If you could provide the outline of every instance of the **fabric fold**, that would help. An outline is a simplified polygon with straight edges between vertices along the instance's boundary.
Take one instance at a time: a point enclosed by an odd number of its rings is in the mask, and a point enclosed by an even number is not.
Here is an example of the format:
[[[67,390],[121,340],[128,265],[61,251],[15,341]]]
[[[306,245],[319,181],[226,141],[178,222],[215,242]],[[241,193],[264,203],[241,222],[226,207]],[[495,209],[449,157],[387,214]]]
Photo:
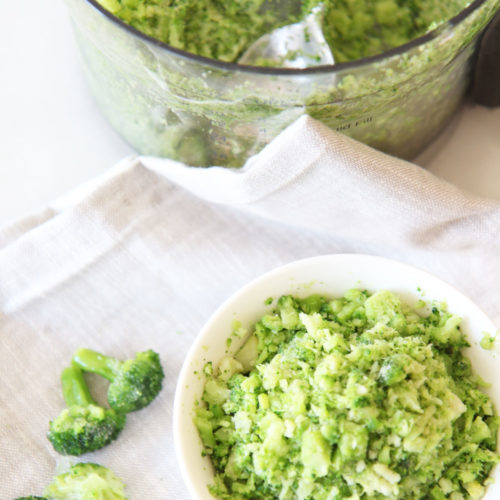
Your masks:
[[[142,164],[199,197],[211,202],[235,207],[280,222],[314,229],[338,235],[348,240],[370,242],[376,245],[402,249],[432,249],[444,252],[490,245],[497,247],[500,237],[500,203],[472,195],[439,178],[422,168],[376,151],[328,128],[312,118],[305,116],[295,122],[259,154],[254,157],[240,170],[216,168],[203,169],[189,168],[168,160],[145,157],[140,158]]]

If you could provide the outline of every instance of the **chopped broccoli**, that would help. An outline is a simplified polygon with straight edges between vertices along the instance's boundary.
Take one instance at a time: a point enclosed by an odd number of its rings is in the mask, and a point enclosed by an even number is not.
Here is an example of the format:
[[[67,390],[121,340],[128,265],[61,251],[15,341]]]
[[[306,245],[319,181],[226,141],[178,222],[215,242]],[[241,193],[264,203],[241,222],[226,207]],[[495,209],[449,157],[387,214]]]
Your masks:
[[[75,366],[64,368],[61,377],[63,396],[68,407],[61,412],[57,418],[50,422],[50,427],[47,436],[56,451],[63,454],[72,455],[79,455],[102,448],[115,439],[124,427],[126,419],[125,415],[117,412],[113,409],[100,407],[92,398],[84,379],[81,369]]]
[[[468,342],[459,328],[460,320],[443,306],[436,306],[429,315],[421,315],[392,292],[382,290],[375,293],[354,289],[339,297],[281,297],[249,331],[250,348],[242,347],[234,361],[225,356],[216,367],[209,361],[203,370],[206,380],[201,400],[194,408],[194,421],[204,446],[203,454],[209,456],[214,468],[214,481],[208,487],[211,494],[221,500],[267,499],[338,500],[342,499],[471,500],[482,497],[489,482],[488,475],[500,459],[497,449],[497,438],[500,420],[488,395],[480,390],[485,384],[473,372],[471,363],[462,351]]]
[[[82,369],[102,376],[110,381],[108,392],[108,404],[117,411],[125,413],[141,409],[146,406],[155,398],[162,388],[162,382],[164,375],[158,354],[151,350],[137,353],[135,359],[124,361],[84,348],[79,348],[73,358],[73,362]]]
[[[26,497],[20,497],[13,500],[49,500],[45,497],[35,496],[28,496]]]
[[[68,472],[57,475],[49,486],[45,489],[45,495],[52,500],[127,500],[125,493],[125,484],[112,471],[105,467],[94,463],[78,463],[70,468]]]

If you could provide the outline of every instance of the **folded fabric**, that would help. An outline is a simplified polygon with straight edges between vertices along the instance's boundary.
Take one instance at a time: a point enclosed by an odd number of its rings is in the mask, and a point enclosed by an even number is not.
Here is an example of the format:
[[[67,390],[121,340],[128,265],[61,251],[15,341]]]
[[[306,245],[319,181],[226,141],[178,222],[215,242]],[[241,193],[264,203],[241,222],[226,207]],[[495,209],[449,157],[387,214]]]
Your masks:
[[[500,203],[471,195],[439,179],[419,167],[375,151],[333,131],[311,118],[301,117],[241,169],[191,168],[169,160],[144,157],[125,159],[101,179],[50,205],[45,211],[0,232],[0,442],[4,458],[0,462],[1,498],[41,493],[58,466],[66,462],[52,448],[45,436],[49,422],[63,407],[58,377],[78,346],[87,346],[125,359],[137,351],[152,348],[160,353],[166,376],[163,391],[151,406],[130,415],[121,436],[108,447],[82,458],[108,466],[127,483],[130,499],[189,499],[176,463],[171,426],[172,404],[177,376],[185,355],[202,324],[225,298],[251,279],[272,268],[299,258],[328,253],[351,252],[376,254],[398,259],[428,270],[457,286],[482,306],[500,326]],[[103,384],[92,378],[92,387],[97,399],[103,398]]]
[[[218,168],[203,169],[189,168],[173,161],[147,157],[141,158],[142,164],[166,177],[201,198],[255,214],[285,224],[335,236],[362,252],[377,253],[412,262],[433,271],[456,284],[479,300],[491,313],[500,314],[500,289],[496,283],[500,268],[500,203],[472,195],[436,177],[421,167],[379,152],[332,130],[305,115],[289,127],[259,154],[249,160],[241,170]],[[487,268],[489,272],[480,272],[480,279],[476,271]]]

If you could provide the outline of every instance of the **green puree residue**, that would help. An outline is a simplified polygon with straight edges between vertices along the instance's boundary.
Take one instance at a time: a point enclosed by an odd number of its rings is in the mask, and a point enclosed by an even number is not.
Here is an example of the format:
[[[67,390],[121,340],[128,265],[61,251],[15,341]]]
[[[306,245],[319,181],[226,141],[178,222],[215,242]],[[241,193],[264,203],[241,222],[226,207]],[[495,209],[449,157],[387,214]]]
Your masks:
[[[468,0],[305,0],[298,2],[287,0],[240,0],[234,1],[212,0],[99,0],[103,6],[127,23],[146,34],[180,49],[196,54],[228,62],[235,62],[256,39],[275,28],[295,22],[320,2],[324,7],[323,32],[337,62],[348,61],[377,54],[410,41],[457,14],[468,4]]]
[[[425,309],[414,310],[389,291],[373,293],[351,289],[343,297],[332,299],[315,295],[302,299],[290,296],[281,296],[275,307],[255,324],[249,338],[235,356],[223,358],[216,369],[210,362],[205,367],[206,382],[201,403],[197,405],[194,420],[215,470],[214,484],[207,485],[213,495],[222,499],[263,499],[354,500],[403,499],[460,500],[481,498],[485,491],[488,475],[499,459],[496,449],[499,420],[489,397],[481,390],[487,385],[472,372],[470,361],[461,352],[468,344],[460,329],[460,318],[448,312],[445,306],[431,305]]]

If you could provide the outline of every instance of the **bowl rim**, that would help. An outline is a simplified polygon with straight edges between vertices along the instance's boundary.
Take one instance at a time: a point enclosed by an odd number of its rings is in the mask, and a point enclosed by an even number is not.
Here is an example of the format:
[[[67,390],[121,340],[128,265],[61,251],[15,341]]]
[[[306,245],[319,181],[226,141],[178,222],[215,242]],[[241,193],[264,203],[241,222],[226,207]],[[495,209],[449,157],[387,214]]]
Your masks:
[[[483,331],[494,331],[498,330],[493,322],[483,309],[458,288],[435,274],[408,263],[395,259],[370,254],[356,253],[340,253],[336,254],[324,254],[295,260],[274,268],[258,276],[237,290],[224,300],[215,310],[201,328],[195,338],[185,358],[177,380],[174,397],[172,427],[175,451],[183,480],[185,485],[193,499],[201,499],[216,498],[211,496],[205,486],[205,495],[200,497],[201,487],[193,482],[193,476],[190,470],[182,433],[183,424],[186,420],[186,410],[183,403],[187,382],[193,374],[192,362],[197,359],[194,355],[207,344],[205,336],[221,318],[219,318],[226,310],[230,310],[234,305],[253,288],[282,274],[286,274],[297,267],[305,266],[316,261],[320,263],[335,260],[367,260],[383,265],[394,266],[399,270],[415,274],[424,281],[438,287],[442,287],[455,296],[454,300],[459,299],[475,312],[474,317],[488,326]],[[490,474],[497,476],[500,470],[499,463]],[[500,451],[500,433],[497,444],[497,451]],[[416,294],[419,284],[415,282],[415,290],[411,294]],[[357,281],[363,281],[362,276],[358,276]],[[441,300],[447,300],[447,296],[443,296]],[[261,297],[263,302],[266,297]],[[496,355],[490,352],[493,357]]]
[[[489,0],[475,0],[449,20],[445,21],[432,30],[406,43],[379,54],[346,62],[327,65],[315,66],[301,69],[268,67],[245,65],[232,62],[226,62],[198,55],[172,46],[146,34],[131,26],[123,21],[101,5],[98,0],[82,0],[120,28],[133,36],[181,58],[218,69],[229,71],[248,73],[259,75],[295,75],[299,76],[303,75],[337,73],[350,69],[360,68],[402,54],[433,40],[443,33],[456,27]]]

